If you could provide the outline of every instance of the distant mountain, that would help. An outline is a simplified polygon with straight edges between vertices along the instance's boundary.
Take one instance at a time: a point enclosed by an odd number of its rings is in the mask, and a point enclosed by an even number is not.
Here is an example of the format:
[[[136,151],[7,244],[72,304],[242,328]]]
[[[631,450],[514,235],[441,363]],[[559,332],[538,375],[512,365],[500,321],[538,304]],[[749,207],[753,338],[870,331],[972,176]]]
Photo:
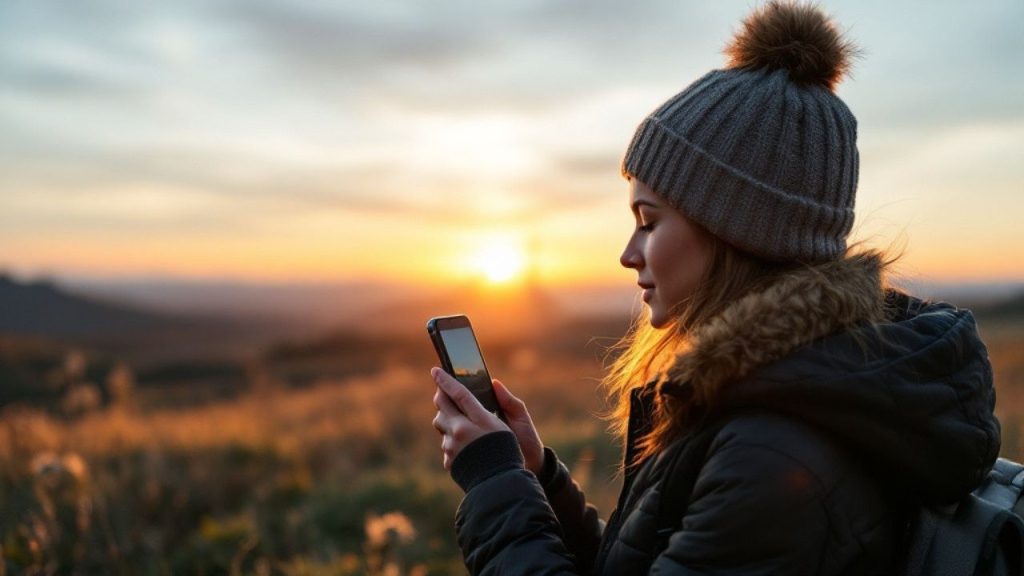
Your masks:
[[[394,283],[376,282],[270,282],[266,283],[223,280],[186,280],[169,278],[114,280],[67,278],[60,283],[77,293],[106,301],[132,303],[133,307],[172,315],[207,316],[290,321],[299,322],[311,330],[320,331],[332,329],[371,308],[423,296],[427,289]]]
[[[52,283],[42,281],[21,283],[8,276],[0,275],[0,332],[54,338],[81,338],[165,328],[176,323],[171,317],[69,293]]]
[[[59,285],[47,281],[21,282],[0,273],[0,333],[16,337],[34,337],[83,345],[143,363],[163,361],[169,359],[247,356],[269,345],[281,337],[294,335],[297,329],[289,324],[267,319],[150,311],[137,305],[122,304],[106,299],[74,293]]]
[[[1019,295],[1024,294],[1024,280],[1008,280],[961,282],[947,282],[906,279],[897,279],[897,285],[917,297],[952,303],[960,307],[968,308],[972,310],[985,308],[1006,302]]]
[[[1014,296],[989,304],[972,308],[972,311],[977,318],[990,321],[1011,322],[1019,322],[1024,321],[1024,290]]]
[[[629,315],[632,308],[638,307],[639,293],[634,283],[547,286],[529,282],[504,288],[480,282],[468,282],[460,286],[423,285],[390,281],[358,281],[267,283],[235,281],[163,279],[108,280],[65,278],[59,284],[74,292],[108,302],[131,303],[133,307],[177,316],[182,315],[275,319],[300,323],[312,333],[330,332],[340,328],[376,331],[401,331],[411,324],[417,333],[422,327],[419,321],[444,311],[480,309],[485,313],[496,308],[519,308],[527,310],[528,316],[538,312],[545,313],[553,307],[566,316],[588,316]],[[511,299],[519,300],[520,304],[502,303]]]

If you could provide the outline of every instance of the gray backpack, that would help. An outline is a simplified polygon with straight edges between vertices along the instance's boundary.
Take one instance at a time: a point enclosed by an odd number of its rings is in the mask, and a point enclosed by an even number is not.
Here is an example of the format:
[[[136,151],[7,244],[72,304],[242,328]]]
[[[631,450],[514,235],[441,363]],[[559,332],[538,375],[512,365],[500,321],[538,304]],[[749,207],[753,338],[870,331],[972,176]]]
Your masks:
[[[904,571],[907,576],[935,575],[940,576],[1016,576],[1022,574],[1024,563],[1024,504],[1020,499],[1024,482],[1024,465],[1000,457],[982,485],[959,502],[947,507],[927,507],[922,509],[912,524]]]

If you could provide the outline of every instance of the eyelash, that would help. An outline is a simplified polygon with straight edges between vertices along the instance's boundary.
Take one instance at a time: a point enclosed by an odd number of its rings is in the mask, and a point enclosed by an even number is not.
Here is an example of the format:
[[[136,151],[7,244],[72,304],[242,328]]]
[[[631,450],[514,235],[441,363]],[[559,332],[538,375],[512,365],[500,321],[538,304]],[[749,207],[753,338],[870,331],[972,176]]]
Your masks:
[[[650,224],[642,225],[637,227],[637,230],[643,232],[650,232],[653,228],[653,223],[648,223]]]

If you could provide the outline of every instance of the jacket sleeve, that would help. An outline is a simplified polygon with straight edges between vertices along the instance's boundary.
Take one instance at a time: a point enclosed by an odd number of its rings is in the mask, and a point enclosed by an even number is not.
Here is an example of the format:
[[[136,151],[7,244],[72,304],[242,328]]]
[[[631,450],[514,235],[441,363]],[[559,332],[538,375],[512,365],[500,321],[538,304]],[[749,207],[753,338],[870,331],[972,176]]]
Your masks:
[[[469,445],[456,457],[452,467],[452,477],[467,492],[456,514],[456,535],[467,567],[473,575],[544,575],[585,573],[578,564],[574,552],[587,553],[584,566],[589,568],[597,547],[592,538],[582,538],[583,530],[600,530],[594,509],[585,505],[582,494],[568,476],[568,471],[556,460],[545,463],[555,465],[548,482],[562,515],[575,535],[566,540],[559,520],[537,478],[523,467],[523,459],[514,435],[504,431],[485,435]],[[545,458],[555,458],[553,451]]]
[[[735,442],[728,442],[716,449],[712,446],[711,455],[701,470],[680,527],[670,538],[667,548],[655,559],[650,573],[694,576],[715,574],[772,575],[792,575],[818,573],[823,561],[822,554],[830,526],[826,510],[824,489],[808,468],[791,456],[770,446]]]
[[[545,448],[545,464],[540,480],[547,498],[560,524],[565,545],[575,557],[577,568],[580,573],[589,574],[599,548],[605,524],[599,517],[597,509],[587,502],[584,494],[577,483],[573,480],[568,469],[558,458],[553,449]]]

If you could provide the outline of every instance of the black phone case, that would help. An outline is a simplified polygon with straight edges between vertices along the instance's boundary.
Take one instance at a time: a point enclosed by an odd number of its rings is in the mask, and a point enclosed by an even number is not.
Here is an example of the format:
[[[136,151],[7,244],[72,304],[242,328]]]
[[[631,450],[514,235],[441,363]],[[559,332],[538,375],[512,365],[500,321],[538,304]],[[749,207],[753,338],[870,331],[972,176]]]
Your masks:
[[[469,321],[465,316],[457,315],[431,318],[427,324],[427,330],[444,371],[466,385],[483,406],[504,419],[504,416],[490,382],[491,377],[475,334]],[[454,376],[454,370],[440,333],[442,329],[438,326],[446,320],[465,318],[465,326],[472,331],[477,350],[484,365],[484,369],[487,375],[487,385],[486,390],[478,390]]]

